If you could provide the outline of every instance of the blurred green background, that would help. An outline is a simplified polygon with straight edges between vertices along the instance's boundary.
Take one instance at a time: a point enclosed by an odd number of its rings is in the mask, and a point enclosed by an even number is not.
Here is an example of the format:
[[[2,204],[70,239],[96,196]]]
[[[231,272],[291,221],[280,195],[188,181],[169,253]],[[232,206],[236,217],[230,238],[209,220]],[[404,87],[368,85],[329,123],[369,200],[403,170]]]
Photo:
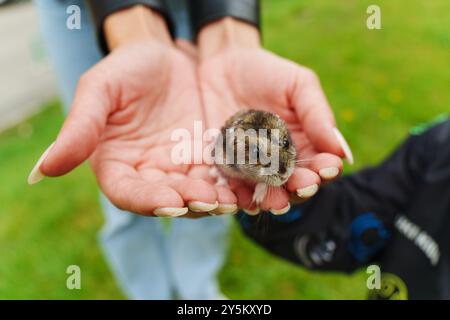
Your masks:
[[[279,54],[316,70],[335,112],[340,128],[351,144],[356,158],[356,165],[345,170],[350,172],[366,165],[375,164],[387,155],[405,136],[411,127],[450,110],[450,2],[446,0],[421,1],[415,0],[352,0],[340,1],[318,0],[314,1],[268,0],[263,2],[264,46]],[[59,101],[48,102],[44,111],[31,119],[0,135],[0,298],[17,299],[104,299],[123,298],[103,259],[97,243],[97,232],[103,223],[95,180],[86,165],[62,179],[48,179],[33,187],[26,185],[27,175],[42,152],[54,139],[63,121]],[[351,275],[311,273],[273,257],[245,239],[234,225],[232,232],[230,253],[220,276],[223,293],[234,299],[362,299],[366,296],[364,271]],[[82,290],[67,290],[65,269],[72,264],[80,265],[82,272]],[[382,15],[382,30],[368,30],[366,26],[366,8],[372,4],[380,5]]]

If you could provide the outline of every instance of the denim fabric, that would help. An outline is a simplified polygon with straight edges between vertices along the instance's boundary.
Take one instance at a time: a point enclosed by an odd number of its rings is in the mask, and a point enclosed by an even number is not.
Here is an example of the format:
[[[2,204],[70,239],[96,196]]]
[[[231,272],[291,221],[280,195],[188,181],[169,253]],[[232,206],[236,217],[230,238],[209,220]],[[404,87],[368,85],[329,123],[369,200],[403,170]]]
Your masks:
[[[112,270],[120,286],[130,299],[168,299],[172,298],[193,299],[209,299],[219,297],[219,292],[216,275],[222,265],[226,249],[229,221],[228,217],[213,217],[195,220],[181,219],[173,219],[169,228],[163,226],[162,219],[141,216],[119,210],[115,207],[102,195],[101,200],[106,222],[100,234],[101,245]],[[69,110],[78,79],[84,72],[101,59],[101,55],[97,45],[95,32],[84,0],[36,0],[35,3],[39,13],[42,33],[60,85],[66,112]],[[172,17],[177,24],[175,28],[176,36],[190,38],[189,16],[183,5],[183,1],[169,1]],[[66,26],[67,15],[66,10],[69,5],[78,5],[81,9],[81,30],[69,30]]]

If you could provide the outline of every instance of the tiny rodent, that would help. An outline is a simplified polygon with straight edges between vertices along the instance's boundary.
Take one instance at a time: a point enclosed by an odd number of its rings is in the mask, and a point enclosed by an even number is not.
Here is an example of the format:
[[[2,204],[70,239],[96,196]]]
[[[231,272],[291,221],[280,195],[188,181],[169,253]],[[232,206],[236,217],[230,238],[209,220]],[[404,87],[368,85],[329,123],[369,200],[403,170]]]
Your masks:
[[[294,171],[297,156],[295,147],[286,124],[278,115],[268,112],[256,110],[245,110],[237,113],[227,120],[221,130],[221,134],[217,137],[214,154],[216,165],[220,172],[226,177],[249,180],[268,186],[281,186],[287,181]],[[241,161],[243,156],[244,158],[244,163],[238,161],[239,150],[245,150],[245,157],[241,154]],[[238,134],[243,132],[251,132],[255,134]],[[278,162],[276,166],[273,163]],[[257,161],[249,161],[252,159]],[[265,154],[265,157],[260,155]]]

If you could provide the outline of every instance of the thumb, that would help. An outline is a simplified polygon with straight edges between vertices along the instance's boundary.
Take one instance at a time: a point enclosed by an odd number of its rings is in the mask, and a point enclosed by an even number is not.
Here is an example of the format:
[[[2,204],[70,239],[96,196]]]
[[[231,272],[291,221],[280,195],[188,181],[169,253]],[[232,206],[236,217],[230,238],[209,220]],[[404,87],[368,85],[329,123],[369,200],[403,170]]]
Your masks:
[[[323,91],[321,87],[320,82],[316,74],[312,71],[306,68],[300,68],[296,79],[296,83],[292,97],[293,104],[300,122],[305,133],[317,151],[331,153],[347,159],[351,165],[353,162],[353,155],[347,143],[342,135],[337,128],[334,116]]]
[[[29,176],[28,183],[33,184],[38,182],[45,176],[60,176],[69,172],[88,159],[95,149],[100,139],[105,127],[108,115],[112,109],[112,100],[106,89],[106,84],[102,81],[102,77],[97,76],[95,72],[90,71],[84,75],[79,80],[71,110],[60,131],[55,142],[51,145],[41,157]]]

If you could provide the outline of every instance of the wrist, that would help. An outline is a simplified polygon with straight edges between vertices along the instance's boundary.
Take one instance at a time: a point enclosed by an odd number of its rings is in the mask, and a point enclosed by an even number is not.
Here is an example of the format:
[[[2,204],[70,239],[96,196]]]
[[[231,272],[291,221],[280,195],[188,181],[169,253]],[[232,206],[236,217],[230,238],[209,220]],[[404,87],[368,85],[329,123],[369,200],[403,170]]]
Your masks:
[[[140,4],[133,7],[121,10],[110,15],[106,18],[103,25],[105,37],[108,46],[111,51],[121,46],[135,42],[150,41],[156,41],[165,44],[170,45],[172,42],[169,30],[166,22],[162,16],[156,11]]]
[[[227,17],[208,24],[201,29],[198,35],[198,47],[200,54],[200,58],[203,59],[208,58],[232,47],[249,48],[258,48],[261,46],[259,30],[254,25],[229,17]]]

